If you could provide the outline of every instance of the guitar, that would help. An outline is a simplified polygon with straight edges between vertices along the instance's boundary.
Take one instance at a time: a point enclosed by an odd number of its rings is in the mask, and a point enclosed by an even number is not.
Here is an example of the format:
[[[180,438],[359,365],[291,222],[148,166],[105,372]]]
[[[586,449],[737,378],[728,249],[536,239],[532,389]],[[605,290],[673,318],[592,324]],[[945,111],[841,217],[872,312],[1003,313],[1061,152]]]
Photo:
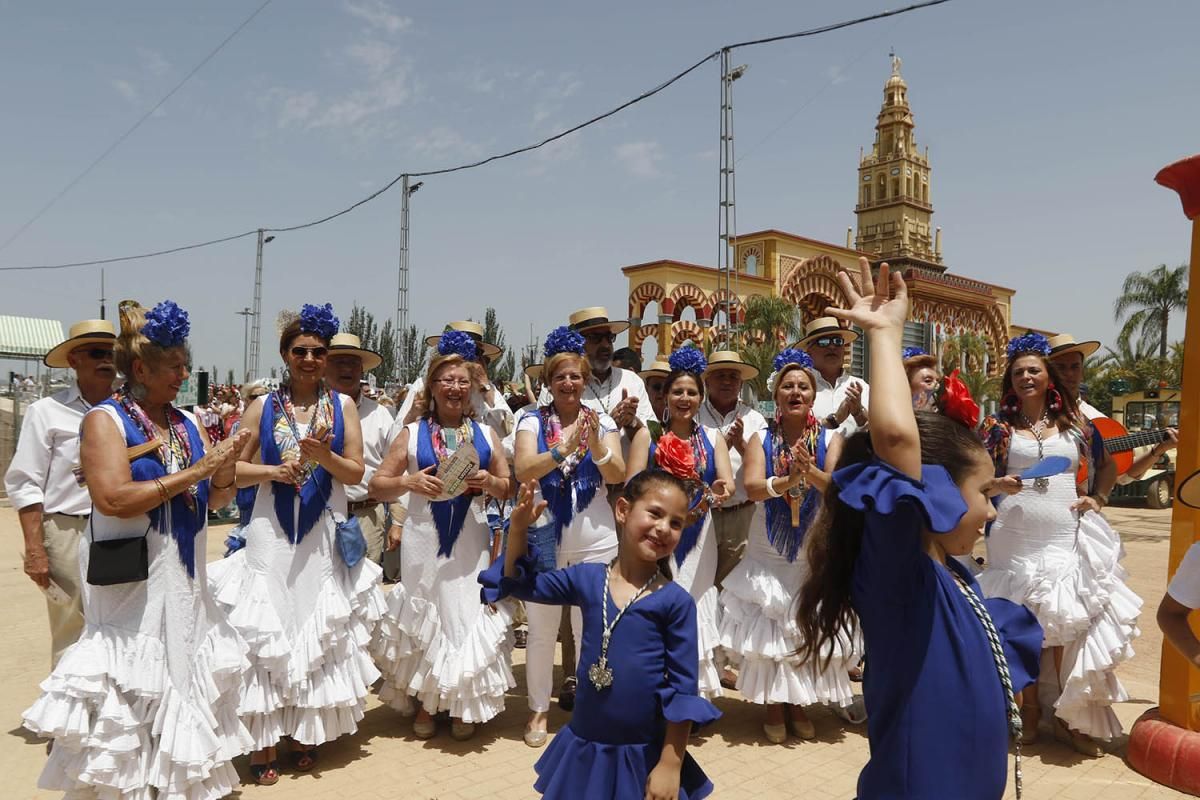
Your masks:
[[[1131,468],[1134,461],[1133,449],[1140,447],[1155,445],[1169,439],[1168,429],[1163,429],[1131,433],[1120,423],[1108,417],[1101,416],[1091,420],[1098,434],[1102,437],[1104,449],[1116,465],[1118,475],[1123,475]],[[1082,483],[1087,477],[1087,463],[1081,463],[1076,482]]]

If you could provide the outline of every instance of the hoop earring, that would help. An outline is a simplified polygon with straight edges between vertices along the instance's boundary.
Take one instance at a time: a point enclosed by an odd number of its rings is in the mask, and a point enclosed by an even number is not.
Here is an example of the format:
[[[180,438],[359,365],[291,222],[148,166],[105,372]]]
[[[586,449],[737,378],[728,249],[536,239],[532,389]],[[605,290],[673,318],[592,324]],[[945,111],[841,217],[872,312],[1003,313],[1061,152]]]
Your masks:
[[[1062,396],[1053,383],[1048,386],[1047,397],[1047,406],[1050,411],[1057,413],[1061,411],[1063,407],[1063,401]]]
[[[1018,413],[1020,409],[1020,403],[1015,391],[1011,391],[1002,399],[1001,407],[1004,412],[1009,415],[1014,415]]]

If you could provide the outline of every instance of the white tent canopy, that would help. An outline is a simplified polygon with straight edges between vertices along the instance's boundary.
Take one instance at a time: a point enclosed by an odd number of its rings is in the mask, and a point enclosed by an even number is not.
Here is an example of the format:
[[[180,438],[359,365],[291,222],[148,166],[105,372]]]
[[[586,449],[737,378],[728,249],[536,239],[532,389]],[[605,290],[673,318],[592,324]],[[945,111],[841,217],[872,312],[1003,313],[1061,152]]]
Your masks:
[[[66,339],[61,321],[23,317],[0,315],[0,358],[7,358],[27,360],[36,359],[40,361],[50,350]]]

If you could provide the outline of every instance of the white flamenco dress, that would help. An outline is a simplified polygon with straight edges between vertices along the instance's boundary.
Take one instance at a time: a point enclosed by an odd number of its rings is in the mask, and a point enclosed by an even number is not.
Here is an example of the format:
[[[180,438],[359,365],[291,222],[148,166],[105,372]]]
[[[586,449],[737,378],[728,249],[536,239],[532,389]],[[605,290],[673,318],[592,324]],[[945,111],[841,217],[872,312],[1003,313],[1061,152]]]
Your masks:
[[[245,645],[214,603],[206,584],[206,525],[194,536],[194,577],[189,576],[173,536],[150,528],[149,516],[118,520],[93,510],[88,532],[78,543],[81,573],[88,574],[90,537],[99,540],[146,536],[149,561],[147,581],[107,586],[82,585],[85,628],[78,642],[68,649],[51,675],[41,684],[42,696],[23,714],[25,727],[55,742],[39,783],[39,788],[66,791],[66,798],[215,800],[230,794],[240,782],[230,760],[250,750],[253,743],[237,712],[242,676],[248,667]],[[89,413],[107,413],[124,430],[116,410],[104,404]]]
[[[507,600],[496,604],[494,610],[481,602],[478,575],[490,565],[490,534],[481,498],[474,498],[448,557],[439,553],[439,536],[429,499],[416,493],[408,494],[408,514],[401,543],[401,582],[392,589],[373,649],[384,678],[379,699],[406,715],[415,712],[413,698],[431,715],[443,711],[465,723],[484,723],[503,711],[505,693],[517,685],[510,666],[513,644],[511,607]],[[419,422],[409,423],[408,475],[418,471]]]
[[[214,597],[250,647],[251,668],[244,686],[239,711],[253,737],[255,750],[275,746],[284,735],[310,748],[357,731],[371,686],[380,675],[368,653],[373,634],[386,605],[380,584],[381,568],[365,557],[348,569],[335,546],[335,518],[326,509],[308,532],[292,545],[276,517],[271,483],[260,485],[250,520],[245,529],[246,546],[209,568]],[[343,485],[334,479],[328,506],[343,520],[348,502]],[[293,500],[297,526],[300,500]],[[302,437],[308,426],[297,424]]]
[[[1125,554],[1118,534],[1101,515],[1090,511],[1078,517],[1069,507],[1078,499],[1074,479],[1079,450],[1071,437],[1056,433],[1043,441],[1044,456],[1067,456],[1073,461],[1071,470],[1049,478],[1049,487],[1040,490],[1028,481],[1019,494],[1003,498],[987,541],[988,565],[978,579],[986,596],[1004,598],[1028,606],[1044,629],[1044,648],[1063,647],[1062,667],[1056,678],[1060,691],[1055,698],[1054,664],[1049,652],[1044,652],[1040,693],[1045,704],[1053,703],[1056,715],[1072,728],[1094,738],[1109,740],[1121,735],[1121,726],[1110,706],[1129,697],[1114,672],[1117,665],[1133,656],[1132,640],[1140,634],[1136,622],[1143,601],[1125,585],[1126,572],[1119,563]],[[1036,441],[1014,434],[1010,443],[1009,473],[1017,474],[1040,460]]]
[[[724,581],[720,597],[722,608],[720,643],[729,657],[738,664],[737,690],[750,702],[762,705],[783,703],[801,706],[820,704],[848,707],[854,703],[854,689],[847,672],[857,664],[861,648],[854,645],[844,632],[821,655],[818,663],[800,661],[795,654],[802,641],[796,622],[799,591],[809,572],[803,546],[791,562],[768,540],[765,504],[756,507],[749,530],[745,556]],[[832,651],[828,666],[824,666],[825,655]]]

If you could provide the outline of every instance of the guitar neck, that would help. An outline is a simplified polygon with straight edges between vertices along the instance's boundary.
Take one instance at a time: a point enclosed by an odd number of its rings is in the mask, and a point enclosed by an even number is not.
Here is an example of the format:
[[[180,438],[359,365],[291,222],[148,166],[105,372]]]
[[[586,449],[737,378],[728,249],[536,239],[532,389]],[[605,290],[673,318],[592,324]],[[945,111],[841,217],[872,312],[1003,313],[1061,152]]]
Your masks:
[[[1168,435],[1166,430],[1156,430],[1136,433],[1104,440],[1104,450],[1109,453],[1114,453],[1132,450],[1138,447],[1154,445],[1166,440]]]

